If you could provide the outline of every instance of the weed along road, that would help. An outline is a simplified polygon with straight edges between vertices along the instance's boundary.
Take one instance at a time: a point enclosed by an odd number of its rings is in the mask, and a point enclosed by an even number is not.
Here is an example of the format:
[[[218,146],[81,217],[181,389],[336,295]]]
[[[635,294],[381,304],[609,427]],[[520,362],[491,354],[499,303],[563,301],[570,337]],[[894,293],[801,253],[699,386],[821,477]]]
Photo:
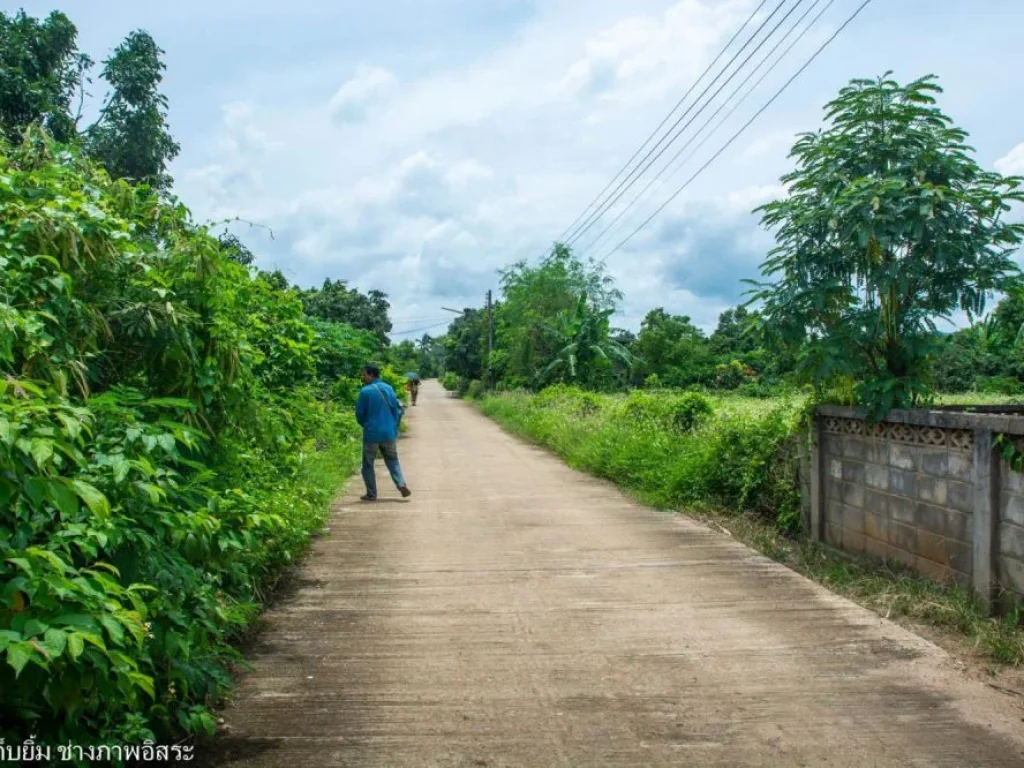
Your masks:
[[[424,383],[399,450],[413,496],[402,502],[378,465],[382,501],[359,504],[360,485],[354,482],[294,584],[265,615],[248,654],[253,665],[224,713],[228,732],[205,750],[211,764],[223,766],[874,766],[1024,766],[1024,713],[1020,701],[965,677],[942,650],[699,524],[641,507],[606,484],[573,471],[545,452],[506,435],[466,403],[447,398],[435,382]]]

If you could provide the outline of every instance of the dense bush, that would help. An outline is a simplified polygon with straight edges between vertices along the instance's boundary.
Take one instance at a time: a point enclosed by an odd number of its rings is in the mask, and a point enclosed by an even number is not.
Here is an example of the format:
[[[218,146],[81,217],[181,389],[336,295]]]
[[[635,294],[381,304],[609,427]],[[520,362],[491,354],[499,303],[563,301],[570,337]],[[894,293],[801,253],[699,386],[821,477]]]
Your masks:
[[[167,738],[173,731],[211,731],[215,723],[205,707],[227,689],[236,636],[252,618],[267,589],[322,524],[327,500],[355,463],[357,429],[347,403],[332,400],[332,391],[350,401],[351,386],[330,386],[366,354],[365,337],[347,327],[307,321],[297,294],[230,258],[215,238],[191,222],[184,207],[166,203],[148,189],[110,180],[103,171],[41,137],[12,151],[0,146],[0,578],[0,738],[85,743]]]
[[[485,390],[481,381],[477,380],[471,380],[466,388],[465,397],[469,399],[479,399],[484,395]]]
[[[772,406],[715,408],[707,398],[697,393],[667,396],[635,391],[628,396],[595,395],[568,387],[551,387],[536,395],[520,392],[487,397],[482,404],[483,412],[510,430],[554,450],[572,465],[642,493],[651,502],[666,506],[712,507],[733,512],[755,512],[769,518],[788,533],[799,529],[800,521],[797,471],[800,428],[800,406],[781,402]],[[580,404],[592,398],[597,402],[588,419],[581,419]]]
[[[459,380],[459,376],[452,371],[446,371],[441,380],[441,383],[444,389],[448,391],[454,391],[458,388]]]
[[[625,424],[637,424],[682,433],[693,431],[715,411],[708,398],[696,392],[674,393],[662,392],[656,393],[633,391],[625,398],[620,407],[619,418]]]

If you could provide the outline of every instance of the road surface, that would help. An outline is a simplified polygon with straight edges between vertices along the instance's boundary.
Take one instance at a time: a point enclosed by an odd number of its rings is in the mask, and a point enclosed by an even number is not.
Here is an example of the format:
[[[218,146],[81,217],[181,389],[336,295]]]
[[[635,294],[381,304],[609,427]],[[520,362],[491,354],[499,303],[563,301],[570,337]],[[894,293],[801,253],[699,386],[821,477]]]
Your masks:
[[[381,502],[361,504],[358,477],[336,506],[331,524],[293,585],[264,616],[249,655],[253,665],[223,715],[229,728],[205,758],[216,766],[539,766],[1024,766],[1024,710],[1020,701],[967,678],[940,649],[700,524],[639,506],[607,484],[571,470],[543,451],[508,436],[468,404],[447,398],[434,383],[425,383],[399,451],[413,496],[403,503],[379,464]]]

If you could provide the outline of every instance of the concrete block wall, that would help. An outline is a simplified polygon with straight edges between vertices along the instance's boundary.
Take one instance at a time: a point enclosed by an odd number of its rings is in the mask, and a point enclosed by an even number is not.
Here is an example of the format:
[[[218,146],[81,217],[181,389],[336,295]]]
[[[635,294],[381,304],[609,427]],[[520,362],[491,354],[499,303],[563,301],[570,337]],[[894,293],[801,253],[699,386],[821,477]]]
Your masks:
[[[999,584],[1018,585],[1017,593],[1024,592],[1020,585],[1024,585],[1024,474],[1013,470],[1004,462],[1000,462],[999,505],[998,549],[996,553],[996,573]]]
[[[852,408],[829,407],[818,408],[808,469],[809,483],[803,492],[810,495],[808,510],[812,535],[844,550],[901,562],[938,581],[968,584],[989,600],[1001,591],[1024,597],[1024,475],[1010,469],[991,448],[995,434],[1024,435],[1024,415],[951,411],[895,411],[881,424],[867,425]]]

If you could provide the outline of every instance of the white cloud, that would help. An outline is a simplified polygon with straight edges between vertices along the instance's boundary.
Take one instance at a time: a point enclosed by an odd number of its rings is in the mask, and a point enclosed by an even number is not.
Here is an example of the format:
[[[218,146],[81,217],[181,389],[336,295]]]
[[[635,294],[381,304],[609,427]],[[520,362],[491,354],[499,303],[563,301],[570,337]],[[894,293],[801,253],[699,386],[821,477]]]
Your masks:
[[[1009,153],[995,161],[994,166],[999,173],[1006,175],[1024,175],[1024,141],[1011,149]]]
[[[297,41],[300,18],[274,62],[241,57],[238,70],[218,84],[220,124],[203,123],[181,139],[186,151],[174,169],[182,197],[201,218],[241,217],[273,228],[273,242],[256,230],[244,235],[265,265],[280,264],[291,279],[309,286],[328,276],[347,279],[362,289],[379,288],[391,295],[396,319],[427,316],[437,306],[478,305],[485,290],[497,288],[496,270],[517,259],[538,257],[597,194],[682,95],[752,10],[757,0],[542,0],[499,4],[482,15],[472,0],[445,0],[453,10],[472,8],[473,24],[446,23],[441,35],[383,39],[351,27],[346,42],[303,48]],[[876,75],[878,50],[884,50],[902,78],[933,69],[934,46],[894,34],[887,44],[866,13],[744,136],[638,236],[608,261],[627,297],[617,324],[635,327],[653,305],[691,316],[702,326],[714,326],[716,314],[737,299],[771,243],[750,209],[782,194],[778,179],[790,166],[784,155],[798,131],[815,129],[822,106],[849,77]],[[581,243],[583,255],[600,256],[646,217],[739,126],[724,125],[677,175],[665,177],[593,254]],[[741,124],[806,57],[797,50],[734,117]],[[371,5],[303,3],[303,12],[336,21]],[[989,43],[980,42],[955,60],[942,59],[944,86],[950,73]],[[977,89],[948,87],[943,107],[973,120],[973,111],[946,98]],[[996,164],[1007,173],[1024,163],[1024,148],[1018,146]],[[838,2],[826,20],[833,24],[844,15]],[[182,98],[171,97],[174,110],[189,110]],[[647,183],[645,178],[623,198],[623,205]]]
[[[337,120],[352,121],[364,118],[371,107],[384,101],[396,90],[398,82],[394,74],[384,68],[360,64],[353,77],[341,85],[329,101],[329,111]]]

